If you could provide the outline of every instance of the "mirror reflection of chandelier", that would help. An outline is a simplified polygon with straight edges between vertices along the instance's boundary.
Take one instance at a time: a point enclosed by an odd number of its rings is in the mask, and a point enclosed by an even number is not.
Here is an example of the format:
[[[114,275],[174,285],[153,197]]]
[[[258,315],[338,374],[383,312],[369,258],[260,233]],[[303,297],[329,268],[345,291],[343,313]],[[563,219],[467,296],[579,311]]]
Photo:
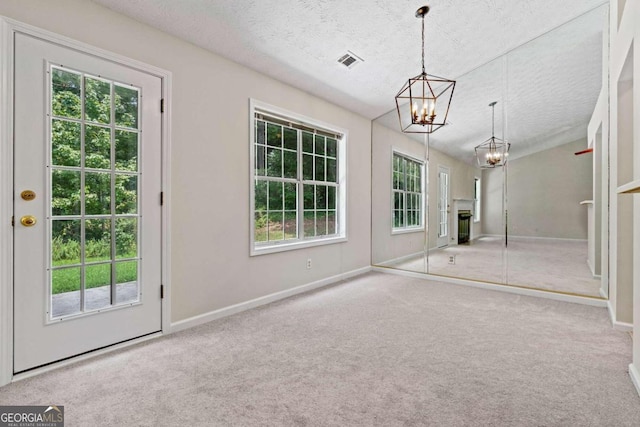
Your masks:
[[[448,114],[456,81],[445,78],[427,74],[425,70],[424,49],[424,19],[429,10],[429,6],[423,6],[417,10],[415,16],[422,20],[422,73],[409,79],[396,96],[396,104],[402,132],[407,133],[425,133],[430,134],[446,124]]]
[[[494,101],[488,105],[492,108],[492,136],[486,141],[475,147],[476,156],[479,168],[494,168],[500,166],[504,166],[507,162],[507,160],[510,144],[499,138],[495,137],[495,105],[498,103]]]

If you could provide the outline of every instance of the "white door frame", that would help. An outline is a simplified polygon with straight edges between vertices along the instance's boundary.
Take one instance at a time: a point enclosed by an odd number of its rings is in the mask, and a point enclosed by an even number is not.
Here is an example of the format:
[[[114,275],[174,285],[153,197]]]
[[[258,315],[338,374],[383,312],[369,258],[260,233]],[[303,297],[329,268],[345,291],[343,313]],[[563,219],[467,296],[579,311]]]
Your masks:
[[[438,164],[437,183],[437,187],[438,221],[437,225],[438,227],[438,231],[436,237],[436,248],[442,248],[446,247],[450,245],[450,236],[452,235],[451,218],[451,179],[451,169],[449,166]],[[447,194],[446,200],[447,208],[446,206],[447,214],[447,229],[446,240],[444,245],[440,245],[441,236],[439,235],[440,231],[440,205],[441,195],[440,193],[441,189],[440,172],[442,171],[446,171],[447,177]]]
[[[0,57],[0,288],[0,386],[7,384],[13,380],[13,284],[13,228],[12,224],[13,206],[13,102],[14,34],[21,33],[32,36],[95,56],[159,77],[162,82],[162,96],[164,100],[164,113],[162,117],[162,189],[165,202],[162,207],[162,283],[164,287],[164,298],[162,302],[162,334],[170,333],[171,322],[171,286],[170,203],[170,182],[171,124],[171,72],[130,59],[51,32],[4,17],[0,15],[0,49],[3,53]]]

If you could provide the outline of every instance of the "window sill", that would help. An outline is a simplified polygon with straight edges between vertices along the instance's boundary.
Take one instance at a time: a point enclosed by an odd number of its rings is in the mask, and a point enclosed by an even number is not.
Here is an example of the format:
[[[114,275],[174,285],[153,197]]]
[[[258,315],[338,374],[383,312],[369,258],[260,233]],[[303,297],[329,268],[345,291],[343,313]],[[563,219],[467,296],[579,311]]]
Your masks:
[[[251,249],[250,256],[256,256],[274,253],[313,247],[347,242],[349,240],[344,236],[338,236],[329,238],[316,240],[302,241],[298,241],[266,246],[255,246]]]
[[[411,233],[424,232],[426,228],[422,227],[417,227],[419,228],[412,228],[392,229],[391,235],[396,235],[407,234]]]

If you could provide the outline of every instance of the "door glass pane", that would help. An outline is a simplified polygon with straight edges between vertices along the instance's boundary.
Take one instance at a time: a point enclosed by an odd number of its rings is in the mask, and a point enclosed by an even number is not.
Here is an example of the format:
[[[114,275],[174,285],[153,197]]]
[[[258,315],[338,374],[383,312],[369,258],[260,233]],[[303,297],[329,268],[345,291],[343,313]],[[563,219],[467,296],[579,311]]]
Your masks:
[[[111,219],[89,219],[85,221],[85,245],[84,250],[85,262],[94,262],[111,260]]]
[[[116,188],[116,214],[133,214],[137,213],[138,177],[134,175],[117,174],[115,182]]]
[[[51,176],[50,261],[52,294],[50,316],[53,318],[112,307],[112,296],[119,303],[139,302],[140,286],[138,276],[141,263],[138,252],[140,219],[138,203],[140,139],[139,127],[140,93],[137,88],[95,77],[51,67],[52,120],[50,140]],[[282,216],[282,191],[280,191],[280,220],[279,233],[283,235]],[[277,158],[272,167],[281,170],[283,161]],[[274,127],[274,138],[283,131],[281,127]],[[264,203],[266,207],[268,197],[265,186]]]
[[[138,133],[120,130],[116,130],[115,156],[116,166],[116,170],[131,171],[138,171]]]
[[[52,195],[51,206],[53,216],[59,216],[80,215],[81,184],[80,175],[80,171],[52,170]]]
[[[110,214],[111,210],[111,176],[107,173],[99,173],[85,172],[85,214],[90,215],[99,215]]]
[[[81,269],[78,267],[70,268],[54,269],[51,273],[51,303],[52,307],[51,314],[52,318],[79,313],[81,310]]]
[[[85,120],[95,122],[106,124],[109,124],[111,120],[111,85],[109,82],[95,78],[85,76]]]
[[[51,68],[52,88],[52,112],[55,116],[80,119],[81,115],[81,76],[80,74],[56,68]]]
[[[111,305],[111,263],[106,264],[90,265],[85,266],[85,310],[87,311],[101,309]]]
[[[52,164],[58,166],[63,166],[80,167],[81,163],[80,155],[81,133],[80,123],[54,119],[52,121],[52,133],[51,137],[52,145],[51,150]]]
[[[124,262],[116,262],[116,304],[131,303],[139,300],[138,273],[138,261],[128,261]]]
[[[117,85],[115,85],[115,113],[116,125],[119,126],[137,129],[138,127],[138,116],[139,92],[136,88]]]
[[[109,128],[87,125],[85,127],[85,167],[97,169],[110,169],[111,165],[111,133]]]
[[[120,259],[125,258],[136,258],[138,255],[137,249],[138,233],[138,218],[118,218],[116,221],[116,258]]]
[[[80,264],[81,247],[80,230],[80,220],[54,220],[52,223],[52,239],[51,246],[52,266],[57,266],[75,264]]]

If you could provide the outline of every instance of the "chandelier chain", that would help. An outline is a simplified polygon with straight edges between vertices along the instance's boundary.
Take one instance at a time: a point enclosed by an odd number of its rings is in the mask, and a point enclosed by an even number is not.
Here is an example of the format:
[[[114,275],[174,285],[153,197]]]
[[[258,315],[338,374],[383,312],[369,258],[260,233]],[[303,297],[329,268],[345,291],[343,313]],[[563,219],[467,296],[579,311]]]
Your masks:
[[[492,137],[496,136],[495,135],[495,122],[494,124],[495,118],[495,105],[496,104],[492,105]]]
[[[425,62],[424,58],[425,54],[424,55],[425,47],[424,27],[424,14],[422,17],[422,74],[425,74]]]

